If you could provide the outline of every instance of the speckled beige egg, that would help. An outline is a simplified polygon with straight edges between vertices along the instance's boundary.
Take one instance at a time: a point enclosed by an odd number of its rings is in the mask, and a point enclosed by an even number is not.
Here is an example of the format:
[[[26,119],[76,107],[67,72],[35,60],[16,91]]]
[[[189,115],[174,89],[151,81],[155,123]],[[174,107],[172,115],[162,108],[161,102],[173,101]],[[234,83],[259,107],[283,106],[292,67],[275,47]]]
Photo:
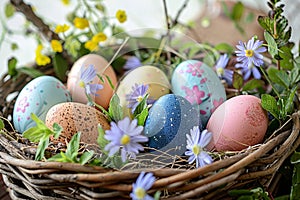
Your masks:
[[[157,100],[160,97],[169,93],[171,88],[170,83],[167,77],[163,71],[156,67],[152,66],[141,66],[131,71],[123,77],[119,83],[116,92],[120,99],[120,104],[125,108],[127,107],[128,103],[126,100],[126,95],[131,93],[132,91],[132,87],[136,84],[141,84],[148,85],[149,87],[147,92],[149,95],[149,99]],[[125,113],[128,113],[128,110],[125,110]]]
[[[99,123],[102,126],[104,130],[110,129],[110,125],[106,118],[101,112],[94,108],[90,106],[84,104],[72,102],[65,103],[61,103],[51,107],[46,116],[45,122],[48,127],[52,128],[54,123],[58,123],[63,129],[59,141],[64,142],[66,137],[68,142],[72,137],[72,136],[78,132],[81,132],[81,142],[89,144],[97,144],[98,132],[97,127]]]
[[[84,88],[80,87],[79,83],[80,81],[81,69],[82,67],[86,68],[91,65],[95,66],[96,73],[101,76],[105,80],[104,83],[96,76],[92,82],[94,84],[102,84],[104,88],[97,91],[97,96],[92,96],[93,100],[98,104],[107,109],[111,98],[113,94],[113,90],[109,83],[105,76],[108,76],[115,87],[117,83],[117,78],[115,73],[112,67],[108,65],[108,62],[102,57],[96,54],[89,54],[80,58],[75,62],[70,71],[68,75],[67,87],[71,94],[74,102],[87,103],[87,99]]]

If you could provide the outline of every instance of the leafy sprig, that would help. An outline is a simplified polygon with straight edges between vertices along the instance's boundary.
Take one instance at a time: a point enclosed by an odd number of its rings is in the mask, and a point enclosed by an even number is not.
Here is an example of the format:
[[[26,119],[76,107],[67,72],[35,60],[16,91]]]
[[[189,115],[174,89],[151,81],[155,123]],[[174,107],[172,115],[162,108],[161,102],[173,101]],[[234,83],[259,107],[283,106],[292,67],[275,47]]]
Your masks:
[[[33,112],[31,115],[31,119],[36,122],[36,126],[33,127],[28,129],[23,133],[23,137],[28,139],[32,142],[38,142],[38,144],[37,151],[35,156],[35,160],[42,160],[44,157],[45,151],[49,144],[49,139],[52,135],[56,140],[58,138],[62,130],[62,127],[56,123],[53,124],[53,130],[49,129],[42,120],[40,120]]]

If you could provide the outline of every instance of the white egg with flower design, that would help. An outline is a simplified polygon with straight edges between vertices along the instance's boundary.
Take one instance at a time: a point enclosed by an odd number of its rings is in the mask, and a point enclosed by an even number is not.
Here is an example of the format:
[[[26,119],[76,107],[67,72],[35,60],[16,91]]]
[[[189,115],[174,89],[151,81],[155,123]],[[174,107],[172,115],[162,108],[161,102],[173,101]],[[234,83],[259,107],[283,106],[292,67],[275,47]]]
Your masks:
[[[209,118],[215,109],[226,100],[226,96],[225,89],[218,77],[216,73],[208,66],[200,61],[194,60],[186,60],[177,66],[173,73],[171,82],[172,86],[172,92],[177,95],[181,96],[185,98],[194,105],[198,105],[198,109],[200,114],[201,120],[202,125],[206,125]]]

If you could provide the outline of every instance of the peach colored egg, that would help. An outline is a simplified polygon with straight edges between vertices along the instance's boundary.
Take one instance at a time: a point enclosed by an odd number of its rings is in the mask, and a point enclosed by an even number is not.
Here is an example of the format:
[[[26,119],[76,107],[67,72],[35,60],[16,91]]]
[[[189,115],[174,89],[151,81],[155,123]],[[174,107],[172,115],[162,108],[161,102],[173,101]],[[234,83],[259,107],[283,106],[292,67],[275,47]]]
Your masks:
[[[261,100],[255,96],[249,95],[241,95],[232,98],[226,101],[217,108],[210,118],[207,125],[207,129],[213,134],[212,140],[209,145],[207,149],[214,149],[218,151],[238,151],[262,142],[266,132],[268,125],[268,118],[267,113],[261,106]]]
[[[73,135],[80,131],[81,133],[81,142],[92,144],[97,144],[98,132],[97,127],[99,123],[105,130],[111,129],[109,123],[104,115],[99,111],[93,107],[79,103],[71,102],[61,103],[54,106],[50,108],[50,109],[47,113],[45,123],[49,128],[52,128],[54,123],[58,123],[63,129],[59,141],[64,142],[66,137],[68,142]]]
[[[87,103],[87,98],[85,94],[84,88],[79,86],[81,70],[81,67],[87,67],[91,65],[95,67],[97,74],[101,75],[105,79],[104,83],[97,77],[95,77],[92,83],[94,84],[97,83],[103,85],[103,89],[98,90],[97,95],[92,97],[95,102],[105,108],[108,108],[109,103],[111,98],[113,94],[113,90],[110,85],[105,76],[108,76],[111,80],[113,85],[116,86],[117,82],[117,78],[115,73],[112,67],[108,66],[108,62],[102,57],[96,54],[88,54],[78,59],[73,65],[68,75],[67,87],[71,94],[74,102]]]

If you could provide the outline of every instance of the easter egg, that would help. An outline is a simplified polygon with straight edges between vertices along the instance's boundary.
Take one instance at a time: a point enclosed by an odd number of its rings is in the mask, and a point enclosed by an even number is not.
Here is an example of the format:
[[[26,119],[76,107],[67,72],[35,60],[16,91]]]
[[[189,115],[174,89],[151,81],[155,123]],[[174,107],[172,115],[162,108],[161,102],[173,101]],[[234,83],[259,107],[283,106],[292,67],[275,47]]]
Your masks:
[[[186,99],[180,96],[172,94],[168,94],[159,98],[153,105],[150,109],[148,117],[145,122],[144,133],[149,139],[148,143],[149,147],[157,149],[164,152],[167,152],[172,155],[181,155],[185,152],[186,148],[186,136],[194,126],[199,126],[199,122],[200,120],[199,115],[195,107],[190,104]]]
[[[98,95],[91,95],[92,99],[98,104],[107,109],[111,98],[113,94],[113,90],[109,83],[109,82],[106,78],[107,75],[115,87],[117,83],[117,78],[115,73],[113,69],[104,58],[98,55],[94,54],[88,54],[78,59],[73,65],[68,75],[67,83],[67,87],[70,92],[72,96],[73,101],[86,104],[88,100],[85,93],[85,89],[80,86],[82,69],[85,69],[91,65],[93,66],[97,74],[101,76],[104,80],[104,82],[99,79],[96,75],[91,83],[94,84],[99,84],[103,85],[103,89],[99,89],[96,93]]]
[[[40,76],[27,83],[24,87],[20,92],[17,98],[14,106],[13,115],[13,122],[15,129],[19,131],[19,132],[23,132],[28,129],[36,125],[36,124],[30,117],[31,113],[34,113],[37,117],[43,121],[45,120],[46,114],[51,107],[56,104],[63,102],[71,101],[71,97],[69,93],[63,84],[59,80],[54,77],[48,76]]]
[[[120,99],[120,105],[124,107],[126,109],[128,103],[126,100],[126,95],[128,95],[132,93],[132,89],[136,84],[140,85],[141,84],[148,85],[148,89],[147,92],[149,95],[149,99],[156,100],[160,97],[170,92],[170,84],[168,79],[164,72],[158,68],[153,66],[141,66],[131,71],[124,76],[119,83],[116,92]],[[127,113],[129,112],[128,109],[124,112]]]
[[[268,119],[267,112],[262,108],[260,99],[254,96],[250,95],[241,95],[232,98],[226,101],[215,110],[208,122],[207,127],[208,131],[212,132],[213,136],[211,142],[208,147],[210,149],[215,149],[218,151],[234,150],[238,151],[259,143],[262,142],[268,126]]]
[[[64,129],[61,133],[61,138],[60,136],[59,140],[64,143],[66,138],[68,142],[72,137],[72,136],[78,132],[81,132],[81,140],[79,141],[89,144],[97,144],[98,132],[97,126],[100,124],[104,130],[111,129],[109,123],[104,115],[98,110],[93,107],[84,104],[72,102],[68,102],[66,103],[61,103],[54,106],[49,110],[46,116],[45,124],[50,128],[52,128],[54,123],[58,124]]]
[[[188,60],[179,64],[174,71],[172,77],[171,81],[172,87],[172,92],[185,98],[194,105],[197,105],[201,120],[203,125],[206,125],[209,118],[215,109],[222,103],[226,100],[226,96],[225,89],[215,72],[208,66],[206,64],[196,60]]]

